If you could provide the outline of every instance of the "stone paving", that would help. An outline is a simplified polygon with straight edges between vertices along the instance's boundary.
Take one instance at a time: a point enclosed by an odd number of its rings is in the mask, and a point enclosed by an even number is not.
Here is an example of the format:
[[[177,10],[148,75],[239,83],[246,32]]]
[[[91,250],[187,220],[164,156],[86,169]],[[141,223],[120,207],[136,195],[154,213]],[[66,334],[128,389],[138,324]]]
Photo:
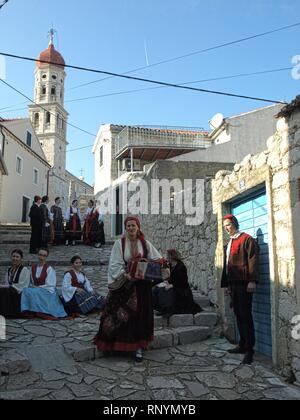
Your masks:
[[[33,362],[31,371],[21,374],[0,377],[0,399],[7,400],[84,400],[88,399],[99,400],[162,400],[166,401],[179,400],[300,400],[300,389],[288,385],[268,368],[265,360],[259,360],[251,367],[241,365],[241,357],[237,356],[233,357],[225,353],[229,346],[225,340],[215,338],[205,342],[162,350],[155,350],[147,352],[144,363],[140,365],[135,364],[131,357],[126,355],[101,358],[92,362],[77,362],[60,351],[57,345],[53,348],[49,344],[47,354],[52,353],[52,357],[35,359],[35,354],[30,355]]]
[[[285,383],[283,379],[273,371],[268,359],[257,356],[255,364],[251,367],[241,365],[241,356],[231,356],[226,352],[232,346],[225,340],[219,338],[219,329],[215,326],[217,318],[207,299],[197,296],[198,301],[206,308],[206,313],[195,316],[173,317],[168,324],[162,318],[156,318],[156,339],[152,349],[146,353],[144,362],[140,365],[136,364],[131,355],[114,355],[106,358],[90,343],[99,326],[99,315],[55,322],[36,320],[25,320],[7,321],[7,341],[0,341],[0,400],[83,400],[87,399],[108,400],[219,400],[300,400],[300,389]],[[111,249],[110,244],[101,250],[82,246],[52,248],[50,260],[56,268],[59,284],[73,254],[79,254],[87,264],[85,269],[96,290],[105,295],[107,291],[106,281],[107,265]],[[0,273],[1,279],[7,267],[9,252],[19,244],[0,244]],[[32,261],[36,258],[25,254],[25,261]],[[28,246],[20,244],[21,250]]]

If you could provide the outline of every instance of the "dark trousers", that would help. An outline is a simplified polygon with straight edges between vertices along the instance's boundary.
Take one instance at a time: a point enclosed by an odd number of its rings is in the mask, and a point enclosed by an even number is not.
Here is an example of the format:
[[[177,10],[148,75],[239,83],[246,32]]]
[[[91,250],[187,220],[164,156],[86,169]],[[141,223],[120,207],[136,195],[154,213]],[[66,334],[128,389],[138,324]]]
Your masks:
[[[237,321],[240,337],[240,347],[244,349],[248,352],[252,354],[254,353],[255,341],[255,329],[253,319],[252,310],[253,294],[247,292],[245,285],[239,285],[232,288],[232,300],[233,308]]]
[[[33,225],[32,227],[31,225],[32,233],[31,231],[30,249],[30,253],[37,253],[38,249],[41,248],[42,242],[42,227],[40,226]]]

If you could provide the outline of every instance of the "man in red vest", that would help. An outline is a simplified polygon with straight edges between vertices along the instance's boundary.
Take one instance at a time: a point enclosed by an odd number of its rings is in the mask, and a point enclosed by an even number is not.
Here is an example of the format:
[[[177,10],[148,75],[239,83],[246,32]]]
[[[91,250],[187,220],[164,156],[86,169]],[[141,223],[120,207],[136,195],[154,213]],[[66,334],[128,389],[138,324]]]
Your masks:
[[[239,231],[239,223],[236,217],[232,215],[227,215],[224,219],[224,228],[230,237],[230,241],[225,248],[224,268],[222,278],[221,287],[226,289],[227,293],[231,295],[233,309],[236,317],[240,336],[240,342],[238,347],[228,352],[232,354],[244,354],[245,356],[243,363],[251,365],[253,361],[255,342],[255,331],[252,313],[252,307],[253,295],[256,291],[257,284],[259,279],[259,247],[254,238],[247,234]]]

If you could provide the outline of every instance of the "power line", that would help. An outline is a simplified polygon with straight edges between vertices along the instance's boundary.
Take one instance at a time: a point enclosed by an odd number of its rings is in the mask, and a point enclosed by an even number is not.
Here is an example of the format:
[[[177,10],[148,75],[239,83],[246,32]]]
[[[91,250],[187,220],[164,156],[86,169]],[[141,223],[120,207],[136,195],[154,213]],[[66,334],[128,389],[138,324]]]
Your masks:
[[[284,67],[286,68],[281,68],[269,70],[247,73],[243,73],[234,75],[218,77],[213,78],[187,82],[179,83],[180,86],[190,85],[195,84],[214,81],[226,80],[238,78],[242,77],[246,77],[258,75],[268,74],[286,71],[291,71],[294,67]],[[78,102],[87,100],[103,98],[108,97],[141,92],[154,90],[163,89],[167,86],[160,86],[158,87],[146,88],[115,92],[95,96],[85,97],[79,98],[71,100],[67,100],[66,103]]]
[[[196,88],[188,86],[184,86],[176,84],[165,82],[149,79],[137,77],[116,73],[90,68],[72,65],[65,64],[64,67],[86,72],[96,73],[100,74],[104,74],[124,79],[138,81],[146,83],[154,84],[162,86],[171,87],[179,89],[188,90],[198,92],[224,96],[251,100],[270,103],[286,104],[286,102],[275,100],[244,95],[235,94],[228,92],[224,92],[205,89]],[[51,61],[42,60],[38,60],[33,58],[6,53],[0,52],[0,55],[21,60],[36,62],[49,65],[60,66],[56,63]]]
[[[3,8],[5,4],[7,4],[9,0],[3,0],[1,4],[0,5],[0,10]]]
[[[195,51],[190,53],[168,59],[154,63],[150,65],[137,68],[124,73],[126,75],[131,74],[135,72],[140,71],[158,66],[176,61],[193,56],[198,55],[233,45],[255,39],[272,34],[278,32],[293,28],[299,26],[300,26],[300,22],[294,24],[282,27],[272,30],[247,37],[225,43],[204,49]],[[107,80],[112,78],[115,76],[112,76],[90,82],[76,86],[70,89],[71,90],[87,86]]]
[[[25,98],[30,102],[37,106],[46,112],[49,112],[49,114],[54,116],[56,119],[57,115],[51,112],[46,108],[38,104],[31,99],[26,95],[19,90],[14,87],[2,79],[0,79],[0,82],[4,83],[7,86]],[[97,136],[96,135],[85,130],[80,128],[80,127],[74,125],[62,118],[66,125],[68,125],[82,132],[95,138]]]
[[[183,85],[188,85],[201,83],[215,81],[234,79],[237,78],[254,76],[268,74],[276,73],[286,71],[291,71],[294,67],[284,67],[286,68],[281,68],[254,72],[237,74],[235,75],[231,75],[200,80],[181,83],[178,84]],[[76,102],[109,97],[118,96],[129,94],[142,92],[161,89],[167,88],[164,86],[158,86],[160,87],[145,88],[141,89],[137,89],[125,91],[113,92],[105,94],[87,97],[84,97],[70,100],[66,100],[65,103],[72,103]],[[15,107],[13,106],[9,107],[3,108],[0,111],[4,110],[2,113],[14,112],[26,110],[27,108],[10,109]],[[26,104],[27,102],[23,103]]]

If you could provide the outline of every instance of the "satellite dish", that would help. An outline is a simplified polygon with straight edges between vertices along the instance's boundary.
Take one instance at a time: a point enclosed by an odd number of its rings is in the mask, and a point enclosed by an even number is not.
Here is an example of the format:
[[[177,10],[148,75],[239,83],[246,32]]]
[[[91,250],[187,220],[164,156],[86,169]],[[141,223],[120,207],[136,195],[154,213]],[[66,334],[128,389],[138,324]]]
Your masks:
[[[223,114],[219,113],[218,113],[209,121],[210,127],[214,130],[218,129],[223,123],[224,122],[224,118]]]

